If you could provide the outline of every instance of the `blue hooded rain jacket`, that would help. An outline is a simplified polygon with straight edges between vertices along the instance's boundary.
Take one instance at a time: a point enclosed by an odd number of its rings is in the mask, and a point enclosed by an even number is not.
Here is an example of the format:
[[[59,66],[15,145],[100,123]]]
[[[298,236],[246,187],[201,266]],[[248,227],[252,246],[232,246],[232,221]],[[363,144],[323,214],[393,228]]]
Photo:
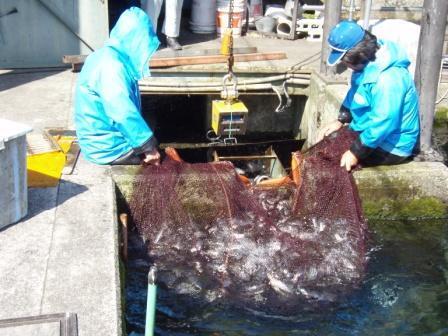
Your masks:
[[[141,106],[138,80],[150,75],[148,63],[150,58],[158,48],[159,42],[154,32],[153,25],[145,12],[135,6],[124,12],[110,33],[110,37],[103,48],[100,49],[88,56],[77,81],[75,112],[75,122],[77,134],[82,152],[89,161],[99,164],[107,164],[133,150],[136,154],[140,154],[144,145],[153,138],[153,133],[141,115]]]
[[[358,150],[360,146],[374,149],[378,147],[388,152],[398,156],[406,157],[411,155],[419,135],[418,97],[412,77],[407,69],[410,63],[405,52],[392,42],[379,40],[380,48],[376,54],[376,61],[368,63],[362,71],[353,73],[351,81],[351,87],[343,103],[346,108],[350,110],[352,118],[350,128],[360,133],[359,139],[354,144],[350,150],[361,160],[360,154],[369,151]]]

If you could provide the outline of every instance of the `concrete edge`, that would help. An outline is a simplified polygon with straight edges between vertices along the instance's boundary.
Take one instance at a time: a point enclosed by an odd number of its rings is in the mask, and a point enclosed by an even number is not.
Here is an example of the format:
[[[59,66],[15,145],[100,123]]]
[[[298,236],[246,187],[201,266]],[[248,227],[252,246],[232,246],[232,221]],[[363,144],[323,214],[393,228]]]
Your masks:
[[[118,227],[119,227],[117,211],[116,185],[116,184],[112,176],[111,170],[109,170],[109,182],[112,188],[112,223],[114,226],[114,253],[115,273],[115,277],[117,285],[116,287],[117,307],[117,336],[124,336],[124,312],[124,307],[122,307],[122,296],[123,294],[121,289],[122,287],[120,274],[119,245],[120,244],[119,233]]]

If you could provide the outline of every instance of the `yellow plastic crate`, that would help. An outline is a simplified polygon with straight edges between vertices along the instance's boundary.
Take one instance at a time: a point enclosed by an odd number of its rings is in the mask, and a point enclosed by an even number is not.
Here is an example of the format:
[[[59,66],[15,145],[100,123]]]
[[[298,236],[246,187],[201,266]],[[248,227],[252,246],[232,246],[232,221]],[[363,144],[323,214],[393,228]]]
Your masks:
[[[63,153],[67,154],[69,152],[73,142],[76,141],[76,137],[72,136],[68,136],[56,135],[58,136],[53,136],[53,138],[58,144],[63,152]]]
[[[66,155],[57,142],[46,132],[41,134],[31,134],[27,136],[27,167],[28,187],[53,187],[58,185],[62,172],[66,162]]]

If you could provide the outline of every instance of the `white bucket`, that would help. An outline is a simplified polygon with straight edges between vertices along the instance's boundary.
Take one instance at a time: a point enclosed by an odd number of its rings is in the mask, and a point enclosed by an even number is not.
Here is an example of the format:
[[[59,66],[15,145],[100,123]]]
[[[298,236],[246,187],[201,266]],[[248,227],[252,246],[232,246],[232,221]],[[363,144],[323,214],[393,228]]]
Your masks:
[[[192,5],[191,13],[190,28],[192,32],[200,34],[206,34],[215,32],[216,28],[216,21],[215,17],[216,13],[216,0],[206,0],[208,1],[200,0],[193,0]]]
[[[222,36],[223,34],[229,26],[229,14],[230,8],[228,0],[217,0],[216,22],[217,32]],[[232,26],[233,36],[240,36],[241,34],[242,23],[243,21],[246,8],[246,0],[233,0],[233,11],[231,16],[232,20]]]

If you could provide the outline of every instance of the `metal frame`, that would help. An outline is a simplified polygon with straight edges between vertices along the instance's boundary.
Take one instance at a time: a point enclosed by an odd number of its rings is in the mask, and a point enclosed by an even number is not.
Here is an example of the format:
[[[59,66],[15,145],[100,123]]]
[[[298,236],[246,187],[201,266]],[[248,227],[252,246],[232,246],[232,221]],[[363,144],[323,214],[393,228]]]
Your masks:
[[[59,322],[60,326],[60,336],[78,336],[77,319],[76,313],[60,313],[58,314],[51,314],[18,318],[0,320],[0,334],[2,328],[23,326],[28,325],[50,323]]]
[[[298,8],[299,4],[299,0],[294,0],[293,12],[292,21],[292,28],[289,35],[288,39],[293,40],[295,40],[297,37],[296,27],[297,23]]]

